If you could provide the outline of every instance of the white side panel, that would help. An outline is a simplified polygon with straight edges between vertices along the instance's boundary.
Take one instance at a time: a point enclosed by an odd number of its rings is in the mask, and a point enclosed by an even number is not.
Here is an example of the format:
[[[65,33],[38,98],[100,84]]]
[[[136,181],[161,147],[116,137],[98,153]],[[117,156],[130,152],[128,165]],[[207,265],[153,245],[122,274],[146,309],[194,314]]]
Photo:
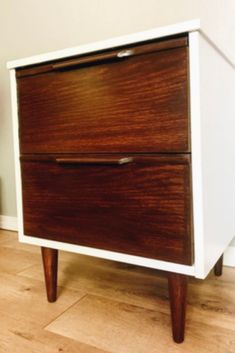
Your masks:
[[[229,246],[226,251],[224,258],[224,261],[223,262],[225,266],[228,266],[235,267],[235,246]]]
[[[18,116],[17,95],[16,78],[14,69],[10,70],[10,76],[11,96],[12,114],[13,124],[13,128],[14,148],[15,170],[16,192],[17,207],[18,225],[18,231],[20,235],[23,235],[23,226],[22,201],[21,178],[20,166],[19,155],[19,146],[18,123]]]
[[[200,68],[200,90],[201,112],[201,145],[202,167],[203,212],[203,227],[204,249],[202,255],[204,258],[204,275],[205,277],[225,250],[235,235],[235,70],[200,33],[199,38]]]
[[[202,174],[202,162],[201,139],[200,91],[200,77],[199,70],[200,72],[199,53],[199,32],[196,31],[189,34],[189,66],[190,88],[190,107],[191,129],[191,139],[192,161],[192,181],[193,203],[193,221],[194,225],[193,229],[194,235],[194,250],[195,272],[195,276],[199,278],[204,278],[204,252],[203,229],[203,197]]]

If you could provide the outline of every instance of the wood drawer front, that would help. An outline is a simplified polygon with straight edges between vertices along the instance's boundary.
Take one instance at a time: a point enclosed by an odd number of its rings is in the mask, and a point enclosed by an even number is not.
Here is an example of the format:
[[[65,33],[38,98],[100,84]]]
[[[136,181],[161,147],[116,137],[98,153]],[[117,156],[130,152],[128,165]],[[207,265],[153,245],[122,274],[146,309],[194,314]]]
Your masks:
[[[90,152],[94,153],[125,152],[186,152],[190,150],[188,135],[188,74],[187,70],[188,60],[187,46],[159,51],[149,52],[117,60],[103,60],[93,63],[84,64],[67,68],[59,68],[55,65],[44,72],[33,74],[18,75],[17,82],[19,106],[20,132],[20,143],[21,153],[75,153]]]
[[[89,157],[83,156],[64,157],[46,156],[36,159],[24,157],[21,162],[23,190],[24,233],[27,235],[113,251],[184,264],[192,264],[191,243],[191,214],[190,191],[190,163],[187,156],[172,157],[156,156],[127,156],[133,159],[131,163],[116,164],[115,160],[123,160],[123,156]]]

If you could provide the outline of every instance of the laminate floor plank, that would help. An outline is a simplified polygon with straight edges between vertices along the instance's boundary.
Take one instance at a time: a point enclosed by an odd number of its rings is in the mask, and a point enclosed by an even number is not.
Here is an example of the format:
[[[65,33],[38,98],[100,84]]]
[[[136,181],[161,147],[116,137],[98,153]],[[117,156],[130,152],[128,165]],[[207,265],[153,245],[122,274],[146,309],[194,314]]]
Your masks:
[[[65,352],[70,353],[168,353],[235,353],[235,268],[224,267],[223,277],[216,277],[211,273],[206,280],[189,279],[188,300],[185,343],[176,345],[171,338],[167,281],[164,273],[149,269],[60,251],[59,260],[59,297],[56,303],[48,303],[46,298],[40,248],[18,242],[16,233],[0,230],[0,352],[45,353]]]
[[[0,244],[0,273],[4,272],[5,273],[17,274],[19,272],[30,267],[35,264],[39,264],[39,254],[34,254],[32,257],[32,253],[27,252],[17,247],[13,248],[6,247],[5,248],[3,244]]]
[[[4,242],[8,242],[12,243],[17,240],[16,233],[16,232],[0,229],[0,244],[3,244]]]
[[[169,328],[170,326],[170,316],[166,314],[100,297],[88,295],[84,297],[80,301],[49,325],[45,328],[49,331],[72,338],[84,343],[115,353],[134,353],[150,352],[154,353],[163,352],[185,352],[194,353],[196,346],[199,352],[207,353],[209,351],[216,353],[228,352],[231,353],[235,351],[235,330],[223,329],[220,327],[214,327],[213,322],[209,325],[192,321],[186,325],[186,339],[183,345],[179,345],[173,344]]]
[[[61,299],[52,304],[48,303],[46,297],[43,279],[40,281],[36,279],[31,279],[6,273],[0,273],[0,313],[5,311],[8,316],[21,320],[29,320],[33,322],[36,322],[40,325],[44,326],[56,318],[67,309],[83,297],[85,293],[64,288],[58,290]]]
[[[121,270],[112,267],[112,263],[100,264],[95,258],[92,263],[86,265],[84,257],[81,260],[79,255],[77,255],[77,261],[64,262],[60,256],[59,265],[59,275],[58,282],[60,286],[75,290],[84,291],[87,293],[111,298],[131,304],[143,306],[147,308],[160,310],[168,313],[169,309],[167,282],[166,278],[161,276],[149,276],[128,270]],[[41,266],[36,265],[21,272],[19,275],[29,278],[35,278],[40,279],[43,275]],[[158,296],[158,300],[156,303],[156,294]]]
[[[94,347],[90,346],[69,338],[49,332],[43,328],[37,323],[27,320],[18,319],[1,312],[0,329],[0,353],[4,353],[8,352],[13,353],[60,353],[58,352],[67,353],[109,353]]]

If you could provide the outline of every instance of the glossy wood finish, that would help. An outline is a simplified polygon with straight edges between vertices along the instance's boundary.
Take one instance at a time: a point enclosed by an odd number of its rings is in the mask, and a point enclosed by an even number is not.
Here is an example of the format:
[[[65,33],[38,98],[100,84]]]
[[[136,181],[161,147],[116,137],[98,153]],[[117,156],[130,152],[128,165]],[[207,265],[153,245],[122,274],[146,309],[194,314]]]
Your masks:
[[[222,275],[223,267],[223,255],[222,255],[217,262],[214,268],[214,273],[216,276],[220,276]]]
[[[19,77],[17,80],[19,107],[20,133],[20,145],[21,153],[71,153],[104,152],[108,153],[129,152],[190,152],[189,138],[188,75],[188,48],[184,47],[165,50],[129,57],[122,60],[89,64],[72,68],[67,70],[53,71],[26,77]]]
[[[21,161],[24,225],[25,235],[154,259],[189,265],[193,263],[193,250],[191,208],[191,176],[188,90],[188,36],[179,37],[129,46],[35,66],[16,71],[19,107],[19,129]],[[184,335],[186,288],[186,276],[168,274],[174,341],[182,342]],[[42,247],[42,252],[48,300],[56,301],[56,290],[58,251]]]
[[[112,165],[82,165],[61,165],[55,162],[59,156],[23,157],[21,162],[22,168],[23,194],[24,226],[25,234],[37,237],[72,243],[92,247],[185,264],[192,264],[190,180],[190,165],[189,156],[127,155],[134,160],[130,164]],[[109,155],[105,158],[113,160],[113,155]],[[118,159],[124,157],[120,155]]]
[[[106,50],[101,52],[82,55],[66,59],[64,59],[44,64],[32,65],[28,67],[18,68],[16,72],[17,78],[32,75],[39,74],[55,70],[59,70],[70,67],[87,64],[94,63],[98,63],[102,61],[106,61],[114,59],[125,59],[128,55],[122,53],[127,50],[127,51],[131,50],[131,56],[138,55],[175,48],[184,47],[188,45],[188,37],[184,35],[183,36],[168,38],[170,39],[162,39],[150,42],[137,45],[118,47],[114,50]]]
[[[58,260],[58,250],[49,248],[41,247],[41,251],[43,263],[44,272],[46,288],[48,302],[55,302],[57,298],[57,280]]]
[[[168,283],[170,302],[171,313],[172,327],[173,338],[176,343],[180,343],[184,341],[185,321],[186,306],[187,284],[187,276],[179,274],[172,273],[168,273]]]

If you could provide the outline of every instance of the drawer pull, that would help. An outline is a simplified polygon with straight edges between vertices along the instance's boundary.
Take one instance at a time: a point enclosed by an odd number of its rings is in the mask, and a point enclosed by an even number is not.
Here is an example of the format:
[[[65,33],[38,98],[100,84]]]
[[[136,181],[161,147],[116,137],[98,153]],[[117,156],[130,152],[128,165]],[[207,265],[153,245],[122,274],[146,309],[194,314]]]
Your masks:
[[[131,163],[135,160],[131,157],[125,157],[121,158],[57,158],[55,159],[56,163],[66,165],[66,164],[85,165],[122,165],[130,163]]]
[[[52,69],[55,70],[60,70],[72,68],[76,66],[83,65],[88,65],[96,63],[101,63],[110,60],[117,60],[117,56],[114,51],[110,53],[107,53],[99,54],[91,56],[78,58],[76,59],[63,62],[56,63],[52,65]]]
[[[117,51],[100,54],[95,55],[82,58],[83,57],[76,59],[67,61],[53,64],[52,67],[53,70],[60,70],[72,68],[76,66],[83,65],[87,65],[96,63],[100,63],[111,60],[115,60],[127,57],[134,55],[134,50],[131,50],[127,49],[129,50],[122,50],[118,52]]]

